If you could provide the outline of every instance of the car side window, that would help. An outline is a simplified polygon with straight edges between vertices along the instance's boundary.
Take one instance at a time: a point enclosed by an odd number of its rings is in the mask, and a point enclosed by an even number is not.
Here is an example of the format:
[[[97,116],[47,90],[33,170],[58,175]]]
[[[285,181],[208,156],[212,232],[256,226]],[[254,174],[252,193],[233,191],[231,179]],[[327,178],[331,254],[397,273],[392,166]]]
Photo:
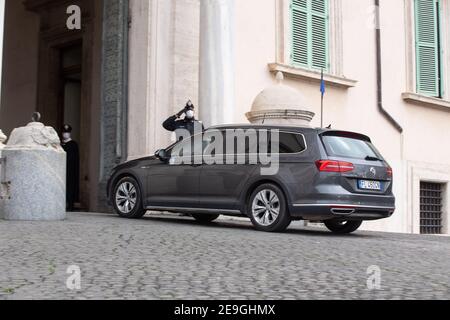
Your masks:
[[[279,153],[282,154],[291,154],[300,153],[304,151],[305,151],[306,147],[304,136],[300,134],[292,133],[280,132],[279,139]]]
[[[206,131],[203,136],[203,155],[214,156],[219,153],[223,153],[223,150],[217,150],[218,145],[217,143],[219,142],[217,136],[221,136],[224,134],[220,131],[214,130],[209,130],[211,131]]]
[[[193,138],[197,136],[194,136],[190,138],[177,143],[168,149],[166,151],[170,159],[169,164],[179,164],[181,160],[185,164],[189,164],[193,163],[196,154],[195,143],[196,140]],[[201,150],[197,152],[201,156]]]
[[[269,130],[263,134],[267,134],[268,139],[261,139],[261,131],[257,135],[258,139],[253,139],[247,135],[244,136],[240,135],[233,137],[235,139],[234,144],[234,154],[239,154],[242,147],[238,149],[238,145],[244,141],[244,150],[246,155],[255,153],[266,152],[271,153],[272,147],[272,136]],[[281,154],[293,154],[300,153],[306,150],[306,144],[305,139],[303,135],[299,133],[279,132],[278,139],[279,146],[278,151]],[[230,150],[226,150],[226,140],[225,142],[224,150],[226,154]],[[227,139],[231,138],[228,135],[226,138]]]
[[[305,139],[303,135],[299,133],[279,132],[278,138],[278,154],[297,154],[302,152],[306,150],[306,143]],[[263,148],[270,154],[272,153],[272,144],[277,142],[273,141],[273,136],[270,137],[267,148]]]
[[[190,139],[186,140],[184,140],[179,142],[175,144],[167,150],[169,156],[172,157],[181,156],[185,156],[185,154],[187,150],[192,150],[192,145],[193,141]],[[191,144],[191,148],[189,149],[189,144]]]
[[[246,131],[248,132],[227,135],[225,136],[224,147],[224,153],[227,155],[239,155],[246,154],[246,155],[258,153],[258,132],[250,132]],[[229,150],[226,145],[233,146],[233,150]],[[229,139],[233,139],[235,141],[230,141]]]
[[[272,142],[270,131],[266,133],[269,139],[260,139],[260,132],[257,133],[257,138],[249,134],[243,133],[227,135],[225,131],[206,131],[202,137],[202,149],[203,155],[215,156],[220,154],[229,155],[236,155],[243,154],[247,155],[262,152],[266,152],[271,153]],[[279,132],[279,154],[293,154],[300,153],[306,150],[306,144],[304,136],[299,133]],[[171,158],[176,157],[187,157],[195,155],[195,141],[193,136],[191,138],[176,144],[168,150]],[[217,141],[217,135],[221,135],[223,139],[223,150],[217,149],[219,141]],[[227,145],[233,145],[234,150],[228,150]],[[227,141],[227,139],[234,139],[234,142]]]

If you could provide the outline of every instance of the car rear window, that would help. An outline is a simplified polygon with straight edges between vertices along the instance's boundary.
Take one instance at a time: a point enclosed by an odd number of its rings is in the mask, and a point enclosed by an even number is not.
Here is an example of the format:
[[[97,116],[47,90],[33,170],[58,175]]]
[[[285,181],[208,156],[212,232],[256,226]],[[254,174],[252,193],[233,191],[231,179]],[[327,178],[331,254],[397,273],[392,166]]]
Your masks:
[[[381,158],[381,157],[370,142],[363,140],[354,138],[329,135],[325,135],[327,136],[322,136],[322,140],[329,156],[342,157],[361,159],[365,159],[368,157]]]

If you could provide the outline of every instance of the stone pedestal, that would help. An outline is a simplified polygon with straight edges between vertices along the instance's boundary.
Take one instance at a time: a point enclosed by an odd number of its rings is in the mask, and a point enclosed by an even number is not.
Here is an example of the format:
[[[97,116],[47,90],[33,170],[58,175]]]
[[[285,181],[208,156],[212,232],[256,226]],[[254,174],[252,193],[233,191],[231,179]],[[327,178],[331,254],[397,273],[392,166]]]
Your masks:
[[[66,155],[60,145],[60,141],[57,134],[53,128],[46,127],[41,123],[34,122],[25,127],[16,129],[12,132],[9,142],[2,152],[3,162],[3,179],[2,183],[7,189],[7,195],[3,201],[0,215],[6,220],[26,220],[32,221],[41,220],[48,221],[66,219]]]

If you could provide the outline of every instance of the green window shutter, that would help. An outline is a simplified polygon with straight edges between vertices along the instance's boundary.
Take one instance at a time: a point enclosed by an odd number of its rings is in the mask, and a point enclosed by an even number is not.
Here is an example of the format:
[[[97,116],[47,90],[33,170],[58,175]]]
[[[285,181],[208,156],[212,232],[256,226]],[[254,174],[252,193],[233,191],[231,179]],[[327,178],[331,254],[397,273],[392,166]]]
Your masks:
[[[307,1],[309,0],[294,0],[291,6],[292,28],[292,60],[294,64],[299,64],[304,66],[309,67],[309,37],[310,37],[308,25],[308,17],[309,15]]]
[[[311,67],[319,69],[328,69],[328,15],[327,0],[311,0],[311,21],[312,35],[311,44],[312,48],[311,59]]]
[[[416,54],[417,60],[416,62],[417,68],[416,72],[417,76],[417,89],[418,93],[435,97],[441,96],[440,73],[440,60],[439,27],[438,10],[439,0],[415,0],[416,32]]]
[[[291,7],[292,31],[292,63],[313,69],[321,69],[328,70],[329,64],[328,35],[329,31],[328,12],[328,0],[292,0]]]

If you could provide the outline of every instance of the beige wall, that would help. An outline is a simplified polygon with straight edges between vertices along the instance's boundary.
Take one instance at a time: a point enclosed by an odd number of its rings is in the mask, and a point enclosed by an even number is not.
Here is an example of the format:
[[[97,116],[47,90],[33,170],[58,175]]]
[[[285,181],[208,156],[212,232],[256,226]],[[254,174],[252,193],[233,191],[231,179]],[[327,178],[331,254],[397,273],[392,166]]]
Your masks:
[[[37,15],[33,13],[24,11],[22,1],[6,1],[5,15],[3,63],[2,92],[0,111],[0,127],[8,136],[15,127],[22,126],[28,123],[36,107],[37,91],[38,44],[39,20]]]
[[[413,212],[412,206],[410,176],[407,167],[407,162],[418,162],[442,172],[443,168],[450,171],[450,150],[448,142],[450,138],[450,110],[430,108],[405,102],[402,98],[402,93],[407,91],[407,70],[406,55],[410,47],[407,40],[405,1],[393,1],[381,0],[381,22],[384,106],[404,128],[404,135],[400,135],[378,111],[376,103],[376,55],[375,30],[371,25],[374,0],[342,0],[343,76],[358,81],[355,87],[347,89],[328,85],[325,100],[325,125],[332,124],[333,128],[356,131],[369,135],[394,168],[395,176],[395,191],[398,209],[394,217],[383,221],[366,223],[364,227],[375,230],[406,232],[415,231],[408,222],[414,214],[417,220],[417,212]],[[276,0],[248,0],[236,2],[237,29],[236,38],[237,61],[236,84],[237,95],[236,108],[236,123],[245,121],[244,113],[250,110],[253,99],[264,88],[274,83],[274,76],[270,74],[267,63],[277,62],[277,40],[276,29],[277,23]],[[285,81],[303,93],[316,115],[312,125],[320,127],[320,101],[319,82],[289,79]],[[448,26],[450,15],[446,15],[444,18]],[[448,8],[450,2],[445,0],[444,8]]]

